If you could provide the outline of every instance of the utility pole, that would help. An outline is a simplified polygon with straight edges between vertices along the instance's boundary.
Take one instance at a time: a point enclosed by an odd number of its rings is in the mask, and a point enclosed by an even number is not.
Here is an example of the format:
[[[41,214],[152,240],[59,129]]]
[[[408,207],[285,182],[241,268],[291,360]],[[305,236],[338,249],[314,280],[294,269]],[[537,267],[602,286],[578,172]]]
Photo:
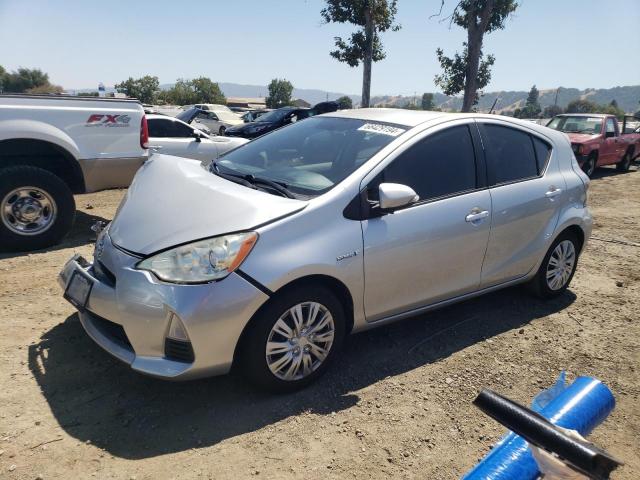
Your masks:
[[[554,106],[557,106],[558,96],[559,92],[561,87],[558,87],[556,91],[554,103]]]

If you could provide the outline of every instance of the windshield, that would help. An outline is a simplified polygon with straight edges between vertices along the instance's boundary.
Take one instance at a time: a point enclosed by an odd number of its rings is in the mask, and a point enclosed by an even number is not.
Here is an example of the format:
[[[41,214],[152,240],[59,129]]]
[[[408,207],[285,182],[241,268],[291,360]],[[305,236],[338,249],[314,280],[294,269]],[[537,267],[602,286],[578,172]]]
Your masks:
[[[277,122],[281,120],[288,114],[294,110],[292,109],[278,109],[264,114],[259,117],[259,121],[270,122]]]
[[[603,118],[584,116],[556,116],[546,126],[566,133],[582,133],[596,135],[601,133]]]
[[[405,131],[404,127],[356,119],[324,117],[315,117],[270,133],[224,155],[213,165],[223,174],[236,174],[268,180],[284,185],[291,193],[301,196],[311,197],[324,193],[340,182],[384,147]]]

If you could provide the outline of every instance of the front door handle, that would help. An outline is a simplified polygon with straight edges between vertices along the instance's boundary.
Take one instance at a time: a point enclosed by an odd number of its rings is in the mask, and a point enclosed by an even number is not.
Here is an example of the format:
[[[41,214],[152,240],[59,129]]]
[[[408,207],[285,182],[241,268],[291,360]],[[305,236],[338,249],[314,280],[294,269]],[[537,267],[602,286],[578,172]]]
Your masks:
[[[479,223],[479,221],[489,216],[489,211],[485,210],[482,210],[478,208],[475,208],[465,217],[465,221],[471,223]]]
[[[554,187],[556,186],[551,186],[549,190],[545,193],[545,197],[552,199],[562,193],[562,189],[558,188]]]

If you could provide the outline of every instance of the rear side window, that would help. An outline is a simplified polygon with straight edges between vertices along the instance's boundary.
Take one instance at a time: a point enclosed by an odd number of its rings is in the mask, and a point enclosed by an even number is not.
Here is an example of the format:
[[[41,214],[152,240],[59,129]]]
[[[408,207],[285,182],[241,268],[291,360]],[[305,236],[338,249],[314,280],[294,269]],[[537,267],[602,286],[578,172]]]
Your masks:
[[[530,135],[519,130],[494,124],[481,124],[488,171],[489,181],[491,185],[513,182],[537,176],[539,169]]]
[[[381,181],[388,183],[397,183],[409,186],[415,190],[422,200],[426,200],[441,197],[475,189],[476,185],[476,170],[474,150],[470,132],[468,126],[464,125],[449,128],[429,136],[411,147],[397,158],[384,170]]]
[[[537,166],[538,170],[537,174],[541,174],[544,170],[551,153],[551,146],[542,140],[536,137],[532,136],[536,157]]]

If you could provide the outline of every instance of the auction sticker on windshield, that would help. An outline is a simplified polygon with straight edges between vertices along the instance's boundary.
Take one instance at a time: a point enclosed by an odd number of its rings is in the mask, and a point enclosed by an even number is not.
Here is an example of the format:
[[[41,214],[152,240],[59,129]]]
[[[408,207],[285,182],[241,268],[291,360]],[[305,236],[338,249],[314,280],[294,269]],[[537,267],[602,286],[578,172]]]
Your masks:
[[[401,128],[389,125],[376,123],[367,123],[358,128],[359,131],[364,131],[382,134],[391,136],[396,137],[400,135],[407,130]]]

